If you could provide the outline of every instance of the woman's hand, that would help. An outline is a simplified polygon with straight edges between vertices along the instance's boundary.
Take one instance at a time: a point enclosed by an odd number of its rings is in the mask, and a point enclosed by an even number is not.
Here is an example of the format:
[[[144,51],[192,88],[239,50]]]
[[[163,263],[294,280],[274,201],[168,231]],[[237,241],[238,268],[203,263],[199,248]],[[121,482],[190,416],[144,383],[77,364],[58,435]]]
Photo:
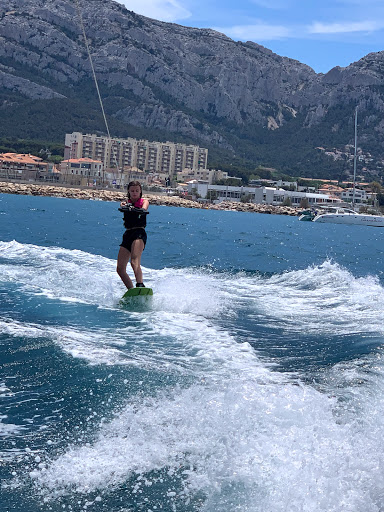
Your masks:
[[[127,205],[127,201],[123,201],[120,203],[120,207],[123,207]]]

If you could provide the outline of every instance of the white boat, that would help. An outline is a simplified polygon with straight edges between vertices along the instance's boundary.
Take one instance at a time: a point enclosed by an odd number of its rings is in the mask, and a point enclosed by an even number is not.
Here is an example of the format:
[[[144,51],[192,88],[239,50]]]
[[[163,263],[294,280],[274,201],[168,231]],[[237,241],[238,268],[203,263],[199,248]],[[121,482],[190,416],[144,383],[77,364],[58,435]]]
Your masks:
[[[313,222],[332,223],[345,224],[364,225],[380,227],[384,227],[384,216],[378,215],[361,214],[356,212],[353,210],[340,207],[328,207],[328,211],[324,213],[318,213],[312,220]]]
[[[309,210],[305,210],[300,213],[298,219],[300,221],[313,221],[313,220],[316,215],[315,211],[312,209],[307,209]]]
[[[357,152],[357,107],[355,113],[355,133],[354,156],[354,168],[353,191],[352,209],[350,209],[339,207],[329,207],[325,213],[319,212],[312,220],[313,222],[334,223],[343,224],[364,225],[380,227],[384,227],[384,216],[380,215],[360,214],[354,210],[355,204],[356,174]]]

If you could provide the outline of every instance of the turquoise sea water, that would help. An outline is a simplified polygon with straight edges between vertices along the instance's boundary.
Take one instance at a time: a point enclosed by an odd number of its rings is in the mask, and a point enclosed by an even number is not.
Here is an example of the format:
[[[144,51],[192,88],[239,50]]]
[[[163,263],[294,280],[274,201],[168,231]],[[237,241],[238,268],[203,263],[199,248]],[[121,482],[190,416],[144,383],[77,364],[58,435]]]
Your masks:
[[[151,206],[148,221],[148,243],[142,259],[145,285],[153,287],[154,297],[122,309],[118,302],[125,290],[115,271],[115,260],[123,229],[117,203],[5,195],[0,195],[0,511],[185,512],[376,512],[384,510],[384,364],[382,347],[384,339],[384,229],[361,226],[323,225],[301,222],[292,217]]]

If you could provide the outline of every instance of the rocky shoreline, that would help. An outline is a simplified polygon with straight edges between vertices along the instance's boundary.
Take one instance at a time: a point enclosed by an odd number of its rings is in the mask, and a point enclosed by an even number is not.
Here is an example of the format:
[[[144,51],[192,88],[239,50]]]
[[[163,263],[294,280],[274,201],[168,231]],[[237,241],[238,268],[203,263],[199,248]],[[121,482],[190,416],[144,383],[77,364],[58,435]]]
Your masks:
[[[0,182],[0,193],[25,195],[44,196],[59,197],[90,200],[96,200],[120,202],[127,197],[125,192],[114,190],[79,188],[45,184],[36,184],[30,183],[26,184],[9,182]],[[234,202],[224,201],[218,204],[202,204],[196,201],[191,200],[175,196],[147,194],[151,204],[189,208],[220,210],[248,212],[285,215],[298,215],[299,209],[293,207]]]

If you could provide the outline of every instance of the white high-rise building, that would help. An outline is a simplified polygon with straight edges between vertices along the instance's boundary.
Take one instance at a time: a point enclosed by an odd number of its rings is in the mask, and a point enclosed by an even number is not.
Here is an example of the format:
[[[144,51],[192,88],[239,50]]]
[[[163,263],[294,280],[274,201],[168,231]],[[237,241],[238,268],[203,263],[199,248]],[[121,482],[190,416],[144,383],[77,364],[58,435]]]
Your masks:
[[[113,168],[136,167],[145,171],[173,175],[187,168],[194,170],[207,168],[208,150],[197,146],[168,142],[164,143],[158,142],[150,142],[146,140],[109,138],[105,136],[98,136],[94,134],[83,134],[79,132],[74,132],[65,136],[65,146],[64,159],[83,158],[89,158],[102,161],[105,168]]]

